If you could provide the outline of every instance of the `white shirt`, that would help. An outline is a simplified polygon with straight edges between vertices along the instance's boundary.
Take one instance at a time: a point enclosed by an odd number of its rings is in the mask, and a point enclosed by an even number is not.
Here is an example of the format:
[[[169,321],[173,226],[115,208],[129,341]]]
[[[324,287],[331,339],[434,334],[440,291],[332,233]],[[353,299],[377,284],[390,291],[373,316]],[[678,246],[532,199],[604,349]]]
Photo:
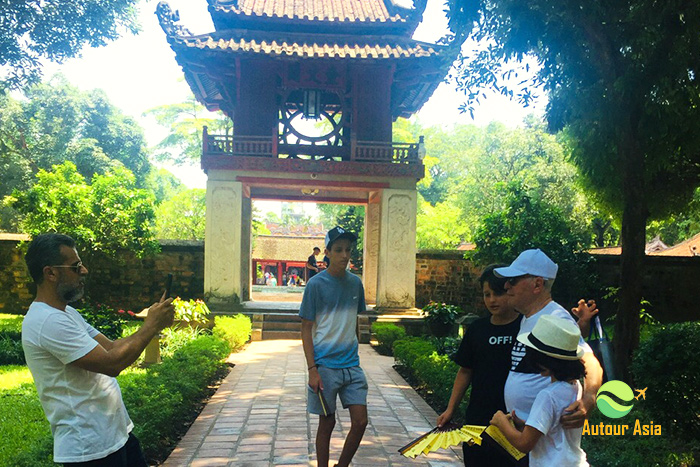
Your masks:
[[[27,363],[33,377],[43,409],[50,423],[54,439],[54,462],[83,462],[104,458],[123,447],[133,426],[122,400],[120,388],[115,378],[82,369],[70,363],[84,356],[99,344],[94,338],[99,332],[87,323],[74,308],[68,306],[64,312],[41,302],[32,302],[22,324],[22,342]]]
[[[512,365],[504,389],[504,398],[506,406],[509,412],[515,410],[517,416],[523,420],[527,420],[531,408],[538,393],[547,387],[551,382],[550,378],[541,376],[539,369],[526,367],[525,362],[521,362],[525,353],[525,345],[516,340],[511,353]],[[542,309],[530,317],[522,317],[519,334],[531,332],[540,317],[546,315],[556,316],[575,322],[569,312],[552,300]],[[591,348],[581,337],[579,343],[584,346],[585,352],[592,352]]]
[[[561,426],[560,418],[567,406],[581,398],[582,390],[580,383],[576,381],[572,384],[561,381],[555,381],[537,395],[526,423],[543,434],[530,453],[529,458],[529,467],[587,467],[586,454],[580,447],[583,428],[565,429]]]

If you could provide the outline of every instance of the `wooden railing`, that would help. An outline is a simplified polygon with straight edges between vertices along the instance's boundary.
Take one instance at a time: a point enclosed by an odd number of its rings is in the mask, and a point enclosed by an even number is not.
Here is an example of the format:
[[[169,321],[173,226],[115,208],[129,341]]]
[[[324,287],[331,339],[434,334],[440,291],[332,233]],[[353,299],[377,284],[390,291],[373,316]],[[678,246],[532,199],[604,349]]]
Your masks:
[[[272,137],[260,137],[250,136],[233,138],[231,135],[218,135],[208,134],[206,126],[203,130],[203,154],[211,156],[229,155],[236,156],[276,157],[276,153]]]
[[[209,134],[204,126],[203,133],[203,156],[230,156],[234,157],[239,156],[275,158],[296,158],[300,159],[350,161],[369,163],[393,163],[414,164],[421,163],[424,152],[424,145],[422,135],[418,143],[390,143],[352,140],[350,146],[336,146],[293,144],[278,144],[275,136],[238,136]]]
[[[414,163],[420,162],[419,151],[419,147],[420,143],[382,143],[376,142],[358,141],[354,149],[353,160],[360,162],[371,162]]]

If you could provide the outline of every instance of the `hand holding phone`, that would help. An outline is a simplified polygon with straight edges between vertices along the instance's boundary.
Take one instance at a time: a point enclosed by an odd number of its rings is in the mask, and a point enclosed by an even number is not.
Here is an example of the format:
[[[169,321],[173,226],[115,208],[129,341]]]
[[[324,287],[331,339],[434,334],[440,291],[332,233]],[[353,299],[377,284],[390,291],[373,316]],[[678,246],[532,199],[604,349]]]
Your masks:
[[[167,276],[165,288],[163,296],[165,300],[166,299],[170,296],[173,279],[173,274],[168,274]]]

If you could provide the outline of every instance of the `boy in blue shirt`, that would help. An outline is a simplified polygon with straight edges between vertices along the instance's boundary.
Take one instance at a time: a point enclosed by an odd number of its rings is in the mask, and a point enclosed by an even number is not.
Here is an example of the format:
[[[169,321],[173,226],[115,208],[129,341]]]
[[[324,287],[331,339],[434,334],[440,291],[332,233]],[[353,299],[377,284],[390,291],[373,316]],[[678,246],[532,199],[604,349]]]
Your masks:
[[[308,412],[320,415],[316,439],[317,467],[328,467],[331,435],[335,425],[336,400],[339,395],[343,407],[349,410],[352,423],[336,467],[348,467],[360,443],[367,425],[367,380],[359,364],[358,342],[356,332],[357,314],[366,309],[363,285],[360,278],[346,270],[357,238],[354,234],[336,226],[326,234],[325,253],[330,259],[330,266],[310,279],[305,288],[299,315],[302,319],[302,343],[308,367]],[[326,408],[321,402],[320,392],[324,396]]]

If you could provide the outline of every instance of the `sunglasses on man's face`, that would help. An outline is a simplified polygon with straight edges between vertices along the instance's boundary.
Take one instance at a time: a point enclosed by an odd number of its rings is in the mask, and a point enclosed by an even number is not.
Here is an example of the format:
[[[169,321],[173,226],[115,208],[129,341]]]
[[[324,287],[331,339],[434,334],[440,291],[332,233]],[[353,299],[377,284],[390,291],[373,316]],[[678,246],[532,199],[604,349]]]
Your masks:
[[[508,279],[507,280],[506,282],[512,286],[514,286],[523,279],[533,277],[535,276],[528,275],[524,275],[522,276],[512,277]]]
[[[65,268],[69,268],[73,269],[74,272],[78,274],[82,271],[83,265],[82,261],[78,261],[77,263],[70,265],[54,265],[50,267]]]

